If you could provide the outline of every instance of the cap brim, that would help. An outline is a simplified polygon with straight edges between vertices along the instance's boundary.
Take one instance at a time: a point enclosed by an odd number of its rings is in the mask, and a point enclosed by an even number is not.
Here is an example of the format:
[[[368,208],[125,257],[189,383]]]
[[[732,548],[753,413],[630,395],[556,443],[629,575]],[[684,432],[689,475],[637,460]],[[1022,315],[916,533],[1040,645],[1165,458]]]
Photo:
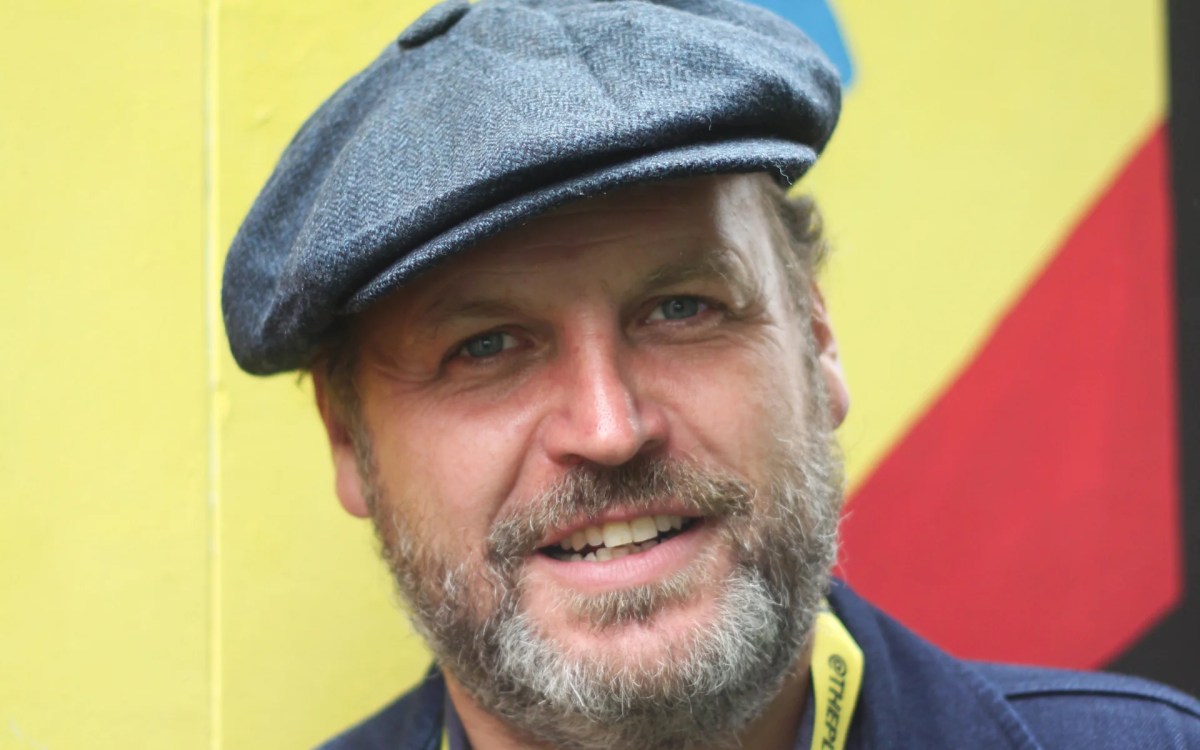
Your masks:
[[[530,192],[480,213],[404,254],[351,296],[341,308],[341,314],[356,314],[438,263],[535,216],[577,200],[602,194],[624,186],[705,175],[765,172],[787,187],[797,180],[816,162],[817,152],[806,145],[780,139],[749,138],[691,145],[645,155]]]

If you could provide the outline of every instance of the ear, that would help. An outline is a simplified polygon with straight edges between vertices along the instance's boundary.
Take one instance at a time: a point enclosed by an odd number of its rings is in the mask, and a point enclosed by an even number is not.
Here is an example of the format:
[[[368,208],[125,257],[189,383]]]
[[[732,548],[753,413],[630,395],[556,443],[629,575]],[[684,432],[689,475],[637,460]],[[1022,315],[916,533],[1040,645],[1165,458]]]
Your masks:
[[[824,381],[830,404],[831,427],[836,427],[842,424],[848,412],[850,404],[849,392],[842,370],[836,341],[822,294],[816,283],[811,283],[810,288],[812,333],[818,352],[819,371]]]
[[[343,415],[331,402],[327,381],[321,367],[317,366],[313,370],[313,375],[317,405],[330,445],[335,474],[335,490],[342,507],[353,516],[365,518],[371,514],[367,504],[362,478],[359,472],[352,435]]]

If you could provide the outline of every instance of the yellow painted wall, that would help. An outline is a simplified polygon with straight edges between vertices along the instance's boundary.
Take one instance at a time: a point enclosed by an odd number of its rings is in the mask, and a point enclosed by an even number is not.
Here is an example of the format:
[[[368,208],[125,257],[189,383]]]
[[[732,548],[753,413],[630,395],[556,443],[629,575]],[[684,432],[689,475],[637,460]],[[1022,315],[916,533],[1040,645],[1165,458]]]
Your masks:
[[[203,748],[208,746],[210,672],[207,343],[209,330],[204,211],[203,27],[201,5],[175,2],[5,2],[0,7],[0,428],[0,748]]]
[[[237,371],[226,350],[218,312],[219,264],[239,221],[298,123],[342,80],[365,64],[426,6],[425,0],[5,0],[0,6],[0,243],[0,666],[0,748],[193,748],[262,750],[308,747],[379,706],[420,675],[428,658],[395,608],[368,529],[338,510],[309,387],[291,375],[257,380]],[[1114,0],[1023,4],[937,0],[901,4],[839,0],[858,74],[841,129],[809,184],[824,202],[838,252],[827,277],[856,403],[844,435],[853,481],[861,478],[971,354],[990,325],[1044,261],[1070,222],[1162,112],[1161,11],[1157,4]],[[937,92],[977,91],[967,112],[943,113]],[[1005,70],[1047,70],[1031,89],[1007,90]],[[982,138],[973,124],[999,123],[1002,137]],[[949,34],[957,40],[936,59],[925,53]]]

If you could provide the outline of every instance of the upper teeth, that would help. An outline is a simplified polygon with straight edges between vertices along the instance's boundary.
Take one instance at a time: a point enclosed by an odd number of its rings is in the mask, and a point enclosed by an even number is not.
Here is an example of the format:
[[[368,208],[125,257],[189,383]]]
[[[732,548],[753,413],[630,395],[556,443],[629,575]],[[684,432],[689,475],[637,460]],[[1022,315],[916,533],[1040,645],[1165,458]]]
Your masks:
[[[642,516],[629,521],[618,521],[606,523],[601,526],[589,526],[570,535],[559,542],[562,549],[568,551],[578,551],[590,546],[613,549],[654,539],[659,533],[674,529],[681,529],[683,520],[681,516],[673,515]]]

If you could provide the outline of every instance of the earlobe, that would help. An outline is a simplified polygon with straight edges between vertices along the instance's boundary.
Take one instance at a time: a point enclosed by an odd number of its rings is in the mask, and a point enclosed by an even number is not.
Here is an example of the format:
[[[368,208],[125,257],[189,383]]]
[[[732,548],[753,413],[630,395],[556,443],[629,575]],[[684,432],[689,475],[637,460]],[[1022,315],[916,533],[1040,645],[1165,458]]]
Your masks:
[[[810,297],[812,301],[811,322],[813,337],[818,353],[819,368],[829,399],[831,427],[840,426],[847,416],[850,404],[848,387],[843,374],[836,341],[821,292],[815,284],[810,284]]]
[[[362,478],[359,472],[353,437],[345,419],[331,403],[325,379],[318,366],[313,372],[317,405],[330,445],[335,475],[335,490],[342,507],[353,516],[364,518],[370,515]]]

